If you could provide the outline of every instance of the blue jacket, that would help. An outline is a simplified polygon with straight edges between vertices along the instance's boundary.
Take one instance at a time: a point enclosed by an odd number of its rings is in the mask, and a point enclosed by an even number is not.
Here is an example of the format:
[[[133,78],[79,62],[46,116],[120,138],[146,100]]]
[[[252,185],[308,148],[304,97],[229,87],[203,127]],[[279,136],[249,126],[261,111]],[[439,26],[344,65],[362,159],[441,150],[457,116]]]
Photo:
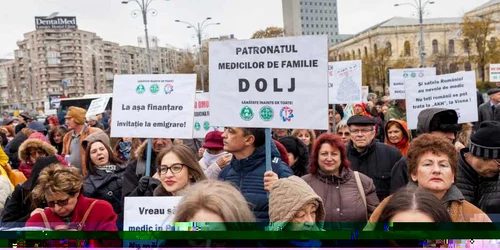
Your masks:
[[[252,210],[258,222],[269,222],[268,207],[268,194],[264,187],[263,177],[266,171],[265,156],[265,146],[261,146],[256,149],[252,155],[245,159],[238,160],[233,157],[230,165],[223,169],[220,173],[218,179],[224,181],[228,181],[239,189],[245,198],[251,205]],[[292,170],[285,163],[281,161],[279,152],[274,143],[271,143],[272,147],[271,151],[272,163],[272,170],[277,174],[279,178],[285,178],[293,175]]]

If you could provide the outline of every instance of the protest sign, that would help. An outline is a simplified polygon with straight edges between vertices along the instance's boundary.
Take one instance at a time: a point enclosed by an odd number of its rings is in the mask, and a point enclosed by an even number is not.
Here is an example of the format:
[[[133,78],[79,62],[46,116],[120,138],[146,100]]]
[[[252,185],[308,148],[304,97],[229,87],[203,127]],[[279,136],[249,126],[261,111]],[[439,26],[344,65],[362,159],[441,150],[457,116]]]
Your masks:
[[[113,103],[112,107],[113,113],[111,137],[154,138],[172,138],[187,139],[192,137],[194,106],[196,75],[192,74],[183,75],[179,74],[165,75],[115,75],[113,94]]]
[[[159,197],[125,197],[124,202],[124,220],[123,231],[139,231],[151,235],[151,240],[143,240],[135,242],[131,241],[130,242],[126,241],[124,247],[140,247],[142,248],[147,246],[152,247],[157,243],[157,239],[152,231],[174,231],[173,224],[173,220],[175,216],[175,211],[177,206],[182,198],[182,196],[165,196]]]
[[[330,104],[351,104],[358,103],[362,102],[362,65],[361,60],[357,60],[351,61],[328,62],[328,71],[329,101]]]
[[[109,97],[101,97],[103,98],[93,99],[88,109],[86,114],[86,118],[88,118],[91,116],[100,114],[104,112],[107,105],[109,101]]]
[[[368,102],[369,86],[362,86],[362,102]]]
[[[476,80],[474,72],[459,72],[459,73],[426,77],[409,80],[405,82],[406,102],[407,120],[409,129],[417,129],[417,124],[418,116],[421,111],[428,108],[448,108],[456,110],[459,118],[458,123],[473,122],[478,121],[478,112],[476,106],[477,102],[476,87]]]
[[[218,126],[252,127],[269,128],[294,128],[327,129],[328,89],[327,36],[298,36],[291,37],[214,42],[210,42],[210,124]]]
[[[211,126],[209,121],[210,117],[209,104],[210,106],[209,96],[209,92],[203,93],[196,93],[195,99],[194,112],[193,138],[205,138],[206,134],[211,131],[217,130],[223,132],[224,128],[222,127],[217,127]]]
[[[47,109],[58,109],[60,105],[61,97],[60,95],[50,95],[48,96],[49,100],[49,108]]]
[[[490,82],[500,82],[500,64],[490,64]]]
[[[436,76],[436,68],[410,68],[406,69],[389,69],[389,77],[390,81],[389,84],[389,88],[390,96],[391,100],[406,99],[405,92],[405,81],[413,79],[418,79],[423,78],[429,76]]]

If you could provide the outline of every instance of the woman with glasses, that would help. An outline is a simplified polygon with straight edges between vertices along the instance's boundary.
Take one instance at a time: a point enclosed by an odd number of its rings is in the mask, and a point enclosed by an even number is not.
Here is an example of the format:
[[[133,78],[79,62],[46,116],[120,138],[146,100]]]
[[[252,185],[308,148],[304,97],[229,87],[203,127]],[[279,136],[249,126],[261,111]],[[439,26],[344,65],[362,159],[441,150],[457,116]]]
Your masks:
[[[336,124],[336,128],[335,130],[337,134],[341,139],[345,147],[346,144],[347,145],[350,140],[350,133],[349,128],[347,125],[347,121],[343,120]]]
[[[161,151],[158,156],[156,161],[157,169],[156,173],[153,177],[145,176],[141,177],[137,188],[132,192],[130,196],[183,196],[187,187],[199,181],[207,179],[198,162],[194,153],[188,146],[181,144],[177,144]]]
[[[26,227],[42,227],[54,230],[111,231],[118,231],[116,224],[117,216],[112,207],[107,201],[100,200],[84,197],[83,192],[83,177],[77,168],[65,166],[61,164],[53,164],[42,170],[38,179],[38,184],[32,191],[32,198],[35,205],[45,203],[49,207],[32,215],[26,223]]]
[[[323,200],[326,215],[325,220],[325,230],[338,230],[345,229],[349,230],[362,228],[368,217],[375,209],[379,203],[373,182],[370,178],[360,173],[353,171],[350,167],[350,163],[347,158],[345,147],[340,137],[331,133],[324,133],[316,139],[311,156],[310,167],[310,174],[306,175],[302,177]],[[363,222],[357,225],[351,222]]]

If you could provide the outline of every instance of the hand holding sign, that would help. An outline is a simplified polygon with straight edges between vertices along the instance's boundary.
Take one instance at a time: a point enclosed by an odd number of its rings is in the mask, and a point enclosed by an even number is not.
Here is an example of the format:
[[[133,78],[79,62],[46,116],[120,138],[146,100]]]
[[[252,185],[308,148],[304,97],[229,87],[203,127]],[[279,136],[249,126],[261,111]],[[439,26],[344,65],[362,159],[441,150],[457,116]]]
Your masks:
[[[264,189],[269,192],[271,191],[272,186],[275,181],[279,179],[277,174],[272,171],[266,171],[264,175]]]

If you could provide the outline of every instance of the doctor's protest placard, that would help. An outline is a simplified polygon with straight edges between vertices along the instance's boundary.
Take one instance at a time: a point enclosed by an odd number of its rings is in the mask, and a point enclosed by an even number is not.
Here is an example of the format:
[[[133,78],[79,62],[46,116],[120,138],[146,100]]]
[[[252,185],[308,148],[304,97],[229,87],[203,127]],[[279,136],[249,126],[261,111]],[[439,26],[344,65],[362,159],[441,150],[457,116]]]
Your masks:
[[[210,121],[212,125],[222,126],[273,128],[294,128],[327,129],[328,89],[327,36],[298,36],[292,37],[214,42],[210,43]]]
[[[405,92],[405,81],[415,79],[419,79],[430,76],[436,76],[436,68],[409,68],[405,69],[389,69],[389,80],[390,78],[389,86],[390,96],[391,100],[406,99]]]
[[[205,138],[206,134],[211,131],[218,130],[223,132],[224,128],[222,127],[215,127],[210,125],[210,114],[209,107],[210,103],[209,98],[209,92],[203,93],[196,93],[195,99],[194,112],[193,138]]]
[[[500,82],[500,64],[490,64],[490,76],[489,78],[490,82]]]
[[[139,247],[143,248],[148,246],[152,247],[158,242],[153,231],[174,231],[173,224],[173,220],[175,216],[176,208],[183,196],[158,196],[156,197],[125,197],[124,202],[124,220],[123,231],[139,231],[151,236],[151,240],[131,241],[126,241],[124,247]]]
[[[362,90],[362,64],[361,60],[357,60],[351,61],[328,62],[328,71],[329,101],[330,104],[348,104],[361,103],[363,95]]]
[[[181,139],[192,138],[194,106],[196,75],[192,74],[180,74],[164,75],[115,75],[113,94],[113,113],[111,137],[154,138],[177,138]]]
[[[101,97],[103,98],[93,99],[88,109],[86,114],[86,118],[88,118],[91,116],[100,114],[104,112],[107,105],[109,101],[109,97]]]
[[[420,79],[414,79],[405,82],[406,92],[406,105],[408,129],[417,129],[417,124],[418,116],[421,111],[428,108],[448,108],[456,110],[459,118],[458,123],[473,122],[478,120],[476,84],[475,72],[461,72],[452,74],[425,77]]]

